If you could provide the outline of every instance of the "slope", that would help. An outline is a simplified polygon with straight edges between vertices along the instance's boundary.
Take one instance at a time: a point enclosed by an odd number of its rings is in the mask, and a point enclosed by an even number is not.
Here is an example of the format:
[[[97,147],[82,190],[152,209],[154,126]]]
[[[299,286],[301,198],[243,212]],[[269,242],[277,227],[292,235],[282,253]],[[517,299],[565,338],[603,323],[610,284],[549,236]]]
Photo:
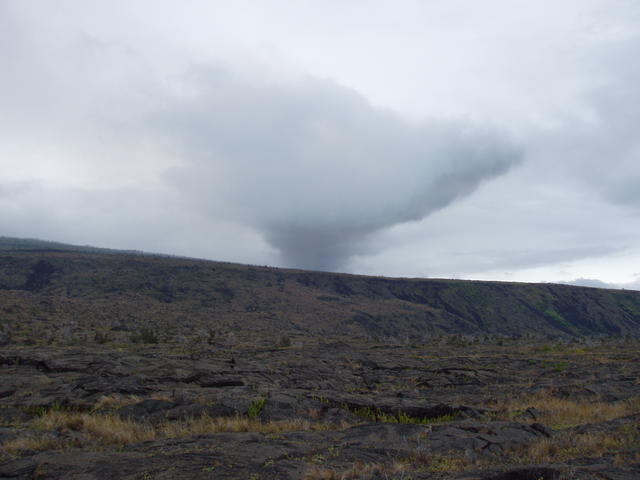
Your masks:
[[[34,336],[52,339],[63,334],[86,340],[92,340],[97,332],[107,332],[110,338],[123,341],[142,329],[151,329],[167,341],[193,336],[214,336],[247,333],[265,337],[283,334],[326,335],[345,335],[367,337],[424,339],[444,334],[483,335],[542,335],[551,336],[640,335],[640,292],[559,285],[428,279],[398,279],[305,271],[166,257],[61,251],[0,251],[0,320],[18,339]]]

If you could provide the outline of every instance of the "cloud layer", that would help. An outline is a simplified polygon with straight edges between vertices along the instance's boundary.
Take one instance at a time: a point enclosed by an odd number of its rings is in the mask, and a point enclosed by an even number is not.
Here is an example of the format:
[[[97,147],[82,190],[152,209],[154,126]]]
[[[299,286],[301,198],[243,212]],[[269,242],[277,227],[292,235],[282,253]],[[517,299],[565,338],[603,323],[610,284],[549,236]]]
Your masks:
[[[223,63],[187,65],[168,85],[162,72],[152,70],[135,49],[82,34],[64,36],[46,46],[52,53],[46,58],[41,54],[46,45],[25,36],[24,25],[16,25],[12,34],[18,52],[9,52],[5,42],[4,62],[14,74],[3,81],[2,89],[7,98],[24,100],[4,112],[6,123],[14,126],[14,140],[28,134],[38,139],[33,164],[46,171],[52,161],[77,170],[67,175],[64,171],[44,174],[43,182],[76,180],[77,184],[63,193],[59,186],[45,194],[65,209],[85,205],[82,192],[87,186],[80,175],[87,162],[108,180],[96,186],[103,194],[88,193],[98,219],[107,212],[94,197],[128,198],[132,205],[123,216],[147,205],[164,204],[162,193],[148,189],[144,202],[125,185],[149,183],[149,179],[159,175],[159,189],[170,189],[172,201],[200,214],[204,223],[224,221],[236,223],[254,230],[279,253],[278,263],[286,266],[329,270],[343,268],[352,255],[366,251],[371,234],[394,225],[419,220],[474,191],[481,182],[501,175],[520,160],[521,152],[500,132],[458,121],[433,120],[415,124],[370,103],[361,95],[334,82],[306,76],[286,79],[257,78]],[[92,213],[77,209],[77,218],[85,218]],[[42,187],[20,188],[20,192],[33,192]],[[37,79],[37,83],[21,83],[22,79]],[[49,149],[48,159],[38,149]],[[163,168],[162,155],[170,163]],[[64,215],[56,215],[64,225]]]
[[[640,8],[635,2],[594,0],[531,3],[491,0],[478,7],[464,1],[435,6],[409,0],[392,10],[384,1],[366,2],[372,21],[362,20],[363,3],[324,2],[321,6],[274,1],[271,8],[248,1],[242,8],[203,1],[182,9],[162,0],[123,3],[62,0],[55,5],[25,0],[0,0],[0,230],[0,234],[150,250],[234,261],[379,274],[554,281],[596,278],[608,284],[633,284],[640,259],[640,216],[639,63],[632,61],[640,46]]]

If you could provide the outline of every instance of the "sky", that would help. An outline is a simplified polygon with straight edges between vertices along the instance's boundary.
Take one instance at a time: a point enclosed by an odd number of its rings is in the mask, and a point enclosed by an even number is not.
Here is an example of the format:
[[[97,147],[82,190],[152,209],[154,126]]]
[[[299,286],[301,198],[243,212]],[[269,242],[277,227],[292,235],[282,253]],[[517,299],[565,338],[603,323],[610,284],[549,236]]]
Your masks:
[[[157,252],[244,263],[391,276],[550,282],[640,289],[640,48],[640,3],[634,0],[485,0],[386,0],[255,0],[178,2],[166,0],[0,0],[0,235]]]

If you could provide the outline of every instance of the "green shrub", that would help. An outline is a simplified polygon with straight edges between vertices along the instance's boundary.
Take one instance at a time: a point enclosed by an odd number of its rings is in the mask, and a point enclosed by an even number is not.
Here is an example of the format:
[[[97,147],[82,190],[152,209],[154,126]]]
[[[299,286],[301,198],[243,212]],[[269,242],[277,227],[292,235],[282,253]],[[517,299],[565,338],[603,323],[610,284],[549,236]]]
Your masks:
[[[264,407],[266,401],[266,397],[258,397],[252,401],[249,407],[247,414],[249,418],[254,419],[260,414]]]

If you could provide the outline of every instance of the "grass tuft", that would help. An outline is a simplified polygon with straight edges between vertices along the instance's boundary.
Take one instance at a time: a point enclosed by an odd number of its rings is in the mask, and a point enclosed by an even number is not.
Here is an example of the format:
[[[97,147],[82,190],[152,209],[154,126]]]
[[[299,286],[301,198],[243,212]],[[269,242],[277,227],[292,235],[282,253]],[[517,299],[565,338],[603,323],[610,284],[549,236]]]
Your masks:
[[[250,419],[256,419],[263,409],[266,401],[266,397],[259,397],[252,401],[249,407],[247,414]]]

